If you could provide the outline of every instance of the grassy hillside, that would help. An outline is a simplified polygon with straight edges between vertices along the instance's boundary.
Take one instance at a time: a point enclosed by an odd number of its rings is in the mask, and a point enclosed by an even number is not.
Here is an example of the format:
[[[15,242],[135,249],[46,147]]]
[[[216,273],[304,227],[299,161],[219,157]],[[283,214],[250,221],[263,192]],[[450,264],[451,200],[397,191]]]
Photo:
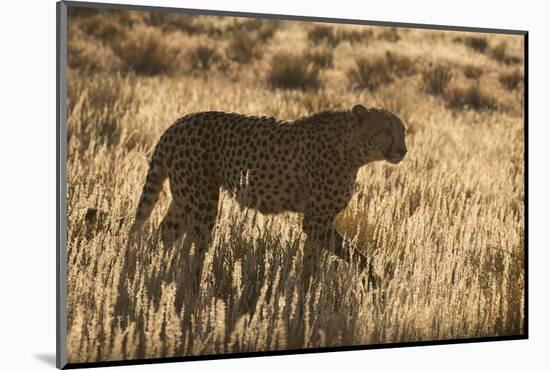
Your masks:
[[[74,362],[127,359],[299,348],[523,334],[524,304],[524,223],[523,38],[515,36],[278,21],[129,12],[74,10],[69,11],[68,86],[68,360]],[[334,258],[324,254],[322,271],[306,304],[298,299],[302,239],[299,215],[289,214],[266,217],[249,209],[242,209],[225,193],[213,243],[209,251],[199,301],[190,301],[184,280],[173,277],[185,256],[164,248],[153,233],[165,211],[170,197],[167,185],[142,240],[128,240],[128,231],[146,173],[148,156],[163,131],[178,117],[194,111],[219,110],[292,119],[327,108],[349,108],[355,103],[386,107],[400,116],[408,127],[408,156],[398,167],[379,162],[360,169],[356,192],[348,208],[338,217],[338,229],[371,259],[384,284],[376,290],[367,288],[361,276]],[[91,224],[85,217],[89,207],[106,211]],[[188,311],[196,312],[191,323],[182,320]]]

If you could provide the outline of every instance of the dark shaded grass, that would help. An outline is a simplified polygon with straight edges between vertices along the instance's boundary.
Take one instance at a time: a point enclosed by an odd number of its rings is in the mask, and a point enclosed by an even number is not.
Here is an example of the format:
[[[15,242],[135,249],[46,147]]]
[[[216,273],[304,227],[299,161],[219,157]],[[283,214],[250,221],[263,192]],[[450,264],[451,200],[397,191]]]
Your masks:
[[[331,68],[335,65],[333,64],[334,56],[332,50],[328,49],[317,49],[315,50],[311,50],[306,52],[304,56],[307,63],[311,63],[319,68]]]
[[[488,41],[483,37],[480,37],[473,36],[469,37],[466,37],[463,41],[465,45],[474,50],[480,53],[484,53],[487,49],[489,45]]]
[[[522,61],[519,57],[509,54],[507,44],[504,42],[499,43],[494,49],[492,49],[490,54],[492,58],[501,63],[507,65],[519,64]]]
[[[263,53],[262,53],[259,41],[253,35],[246,31],[237,31],[232,37],[232,39],[226,51],[226,54],[229,59],[242,64],[248,64],[257,59],[261,58]]]
[[[496,110],[498,107],[498,103],[495,98],[482,90],[478,84],[473,84],[468,86],[453,87],[446,90],[443,96],[449,107],[453,109],[471,109],[479,111],[484,110]]]
[[[144,26],[139,27],[134,27],[133,31],[127,37],[113,45],[114,50],[124,63],[126,69],[139,74],[148,75],[155,75],[173,72],[180,67],[179,60],[179,50],[169,44],[158,29]]]
[[[361,57],[355,60],[355,67],[348,71],[348,78],[351,84],[355,88],[361,88],[373,91],[384,85],[391,83],[394,79],[409,76],[415,74],[417,70],[415,62],[409,58],[404,56],[392,53],[388,51],[383,56],[369,57]]]
[[[472,79],[476,79],[480,78],[483,74],[483,69],[479,67],[477,67],[473,65],[467,65],[463,67],[463,69],[464,75],[468,78]]]
[[[401,38],[398,31],[394,26],[390,28],[385,29],[378,35],[378,39],[393,43],[394,43],[398,42]]]
[[[507,89],[511,91],[516,90],[520,85],[523,81],[524,77],[522,73],[518,70],[517,69],[510,72],[505,72],[500,74],[498,78],[500,83]]]
[[[205,72],[210,70],[214,67],[222,64],[222,58],[220,54],[213,48],[208,46],[200,45],[191,50],[187,55],[187,59],[191,70],[196,71]]]
[[[443,93],[448,85],[452,78],[452,73],[450,67],[440,64],[435,66],[424,71],[422,75],[423,80],[424,88],[429,94],[435,95],[439,95]]]
[[[334,27],[321,25],[316,25],[307,33],[308,40],[315,45],[320,45],[324,44],[333,48],[339,44],[346,41],[352,43],[368,42],[373,37],[373,31],[369,29],[357,30],[350,30],[334,29]]]
[[[303,55],[287,54],[280,54],[273,57],[267,77],[268,82],[272,88],[289,89],[297,89],[306,90],[319,88],[321,84],[318,67],[312,64],[308,63]]]

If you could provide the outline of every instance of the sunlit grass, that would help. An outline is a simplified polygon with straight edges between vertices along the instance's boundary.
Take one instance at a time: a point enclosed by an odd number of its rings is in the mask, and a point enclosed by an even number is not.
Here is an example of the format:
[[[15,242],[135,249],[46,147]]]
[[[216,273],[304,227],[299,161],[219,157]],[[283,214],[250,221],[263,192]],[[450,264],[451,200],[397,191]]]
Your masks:
[[[79,362],[381,343],[523,334],[524,228],[523,106],[517,89],[523,69],[513,69],[513,80],[507,76],[509,66],[453,40],[455,32],[385,30],[389,33],[368,42],[360,37],[335,43],[330,67],[318,74],[323,90],[272,88],[268,74],[275,54],[295,52],[311,47],[312,35],[321,39],[346,33],[322,30],[290,22],[271,24],[272,40],[254,45],[263,49],[245,61],[224,59],[228,73],[216,73],[217,63],[208,63],[208,78],[176,68],[208,37],[220,58],[235,51],[230,31],[252,28],[253,33],[268,26],[253,21],[240,26],[226,17],[214,26],[211,18],[197,17],[190,21],[171,18],[172,27],[166,29],[137,14],[118,15],[149,35],[149,44],[157,38],[170,38],[162,44],[171,52],[176,44],[189,47],[178,51],[181,60],[166,60],[158,66],[144,51],[134,51],[135,62],[119,56],[114,67],[106,64],[113,51],[82,31],[72,33],[86,56],[74,51],[74,64],[69,72],[68,163],[68,361]],[[177,249],[165,249],[155,232],[170,199],[167,185],[148,225],[138,239],[128,240],[128,231],[147,170],[147,158],[162,132],[178,117],[193,111],[221,110],[291,119],[328,107],[348,108],[356,103],[389,107],[406,120],[409,154],[399,166],[375,162],[359,172],[355,194],[347,209],[337,219],[338,230],[371,259],[383,282],[379,289],[368,289],[361,274],[325,253],[319,262],[322,268],[305,303],[299,298],[302,238],[300,215],[292,214],[265,217],[251,209],[243,209],[223,192],[220,214],[202,278],[200,300],[191,300],[181,267],[186,257]],[[479,68],[484,82],[497,88],[482,90],[495,104],[489,109],[477,109],[458,91],[464,81],[447,81],[440,91],[455,95],[457,104],[426,91],[422,73],[442,58],[454,68]],[[347,78],[358,56],[394,64],[407,62],[412,68],[390,66],[392,78],[377,89],[355,89]],[[85,214],[90,207],[105,211],[108,216],[95,224],[86,223]],[[522,39],[509,36],[505,55],[515,57]],[[90,68],[85,67],[92,47],[99,47],[102,59]],[[125,32],[111,21],[97,35]],[[488,45],[499,45],[503,36],[485,35]],[[141,47],[136,35],[133,43],[116,40],[127,49]],[[428,41],[431,52],[419,58],[418,52]],[[153,58],[164,58],[164,51],[154,48]],[[76,30],[84,16],[69,21]],[[456,51],[438,55],[438,48]],[[322,47],[329,51],[332,43],[324,41]]]

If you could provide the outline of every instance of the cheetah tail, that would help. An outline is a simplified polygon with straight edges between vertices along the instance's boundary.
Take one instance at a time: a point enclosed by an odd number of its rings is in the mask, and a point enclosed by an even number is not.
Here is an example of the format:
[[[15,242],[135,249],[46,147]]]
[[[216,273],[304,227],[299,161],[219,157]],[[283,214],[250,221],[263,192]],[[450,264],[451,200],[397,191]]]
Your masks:
[[[159,197],[163,184],[167,177],[162,165],[158,159],[153,155],[146,178],[145,182],[136,212],[134,224],[132,226],[132,231],[136,231],[149,217]]]

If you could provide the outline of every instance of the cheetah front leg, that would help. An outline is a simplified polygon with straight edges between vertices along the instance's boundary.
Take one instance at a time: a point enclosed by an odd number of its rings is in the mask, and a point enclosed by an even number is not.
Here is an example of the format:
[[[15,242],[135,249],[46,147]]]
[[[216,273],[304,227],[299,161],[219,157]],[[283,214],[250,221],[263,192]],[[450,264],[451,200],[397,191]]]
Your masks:
[[[303,276],[306,284],[315,275],[319,268],[318,259],[320,251],[323,248],[345,261],[353,266],[358,266],[360,270],[368,272],[369,276],[369,282],[374,286],[378,286],[378,278],[374,275],[372,267],[366,256],[353,247],[346,243],[343,237],[336,231],[335,224],[335,214],[319,214],[313,215],[305,213],[303,225],[303,230],[307,237],[304,247],[304,271]]]

